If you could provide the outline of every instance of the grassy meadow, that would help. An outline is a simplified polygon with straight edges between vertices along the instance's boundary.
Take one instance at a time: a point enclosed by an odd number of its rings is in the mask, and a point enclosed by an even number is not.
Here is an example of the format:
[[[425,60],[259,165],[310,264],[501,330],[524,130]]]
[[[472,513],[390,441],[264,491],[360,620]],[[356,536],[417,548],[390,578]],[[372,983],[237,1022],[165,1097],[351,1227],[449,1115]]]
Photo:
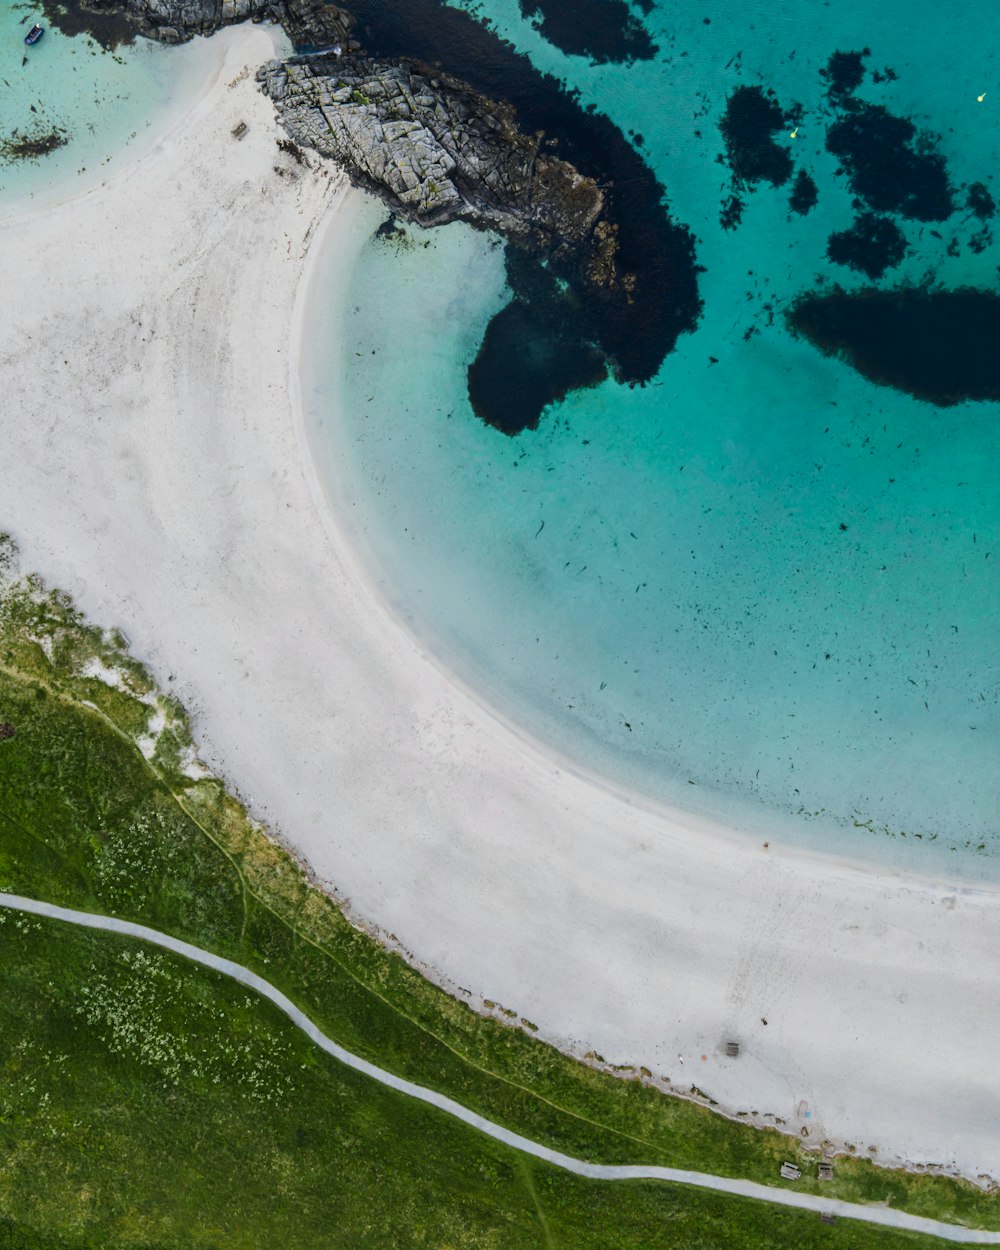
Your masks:
[[[133,941],[0,911],[0,1247],[114,1248],[472,1247],[651,1250],[655,1247],[886,1247],[942,1244],[843,1220],[831,1227],[814,1215],[664,1184],[586,1182],[523,1156],[342,1067],[312,1046],[276,1009],[225,978]],[[859,1158],[838,1158],[834,1182],[819,1187],[815,1155],[774,1131],[729,1121],[701,1105],[571,1060],[509,1022],[480,1015],[443,992],[353,924],[212,777],[196,776],[185,715],[128,656],[122,640],[83,623],[66,598],[10,577],[0,588],[0,721],[14,730],[0,741],[0,889],[146,923],[251,967],[285,992],[330,1036],[356,1053],[568,1153],[605,1162],[661,1163],[776,1183],[779,1161],[794,1158],[804,1171],[796,1187],[856,1201],[884,1202],[936,1218],[1000,1229],[1000,1202],[968,1183],[882,1170]]]

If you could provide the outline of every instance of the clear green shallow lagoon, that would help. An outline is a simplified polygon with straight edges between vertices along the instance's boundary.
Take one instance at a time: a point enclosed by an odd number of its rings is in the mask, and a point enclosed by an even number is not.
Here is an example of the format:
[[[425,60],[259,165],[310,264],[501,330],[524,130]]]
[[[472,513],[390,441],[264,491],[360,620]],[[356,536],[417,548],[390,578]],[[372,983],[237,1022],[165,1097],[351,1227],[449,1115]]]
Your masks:
[[[740,3],[657,6],[643,21],[661,51],[653,61],[598,66],[556,50],[519,16],[516,0],[490,0],[473,10],[630,133],[666,188],[672,215],[695,232],[704,316],[644,390],[606,383],[547,410],[538,429],[509,438],[477,421],[466,398],[466,374],[488,320],[507,300],[501,247],[462,226],[366,244],[346,292],[335,287],[316,325],[305,387],[320,468],[343,505],[385,594],[409,627],[490,704],[585,768],[662,800],[815,848],[877,858],[916,870],[996,879],[998,867],[997,559],[997,405],[971,402],[943,409],[876,385],[789,333],[782,315],[790,300],[824,280],[855,288],[868,280],[825,259],[828,235],[852,225],[851,192],[823,144],[830,113],[821,72],[833,52],[871,48],[859,96],[936,133],[959,208],[945,223],[901,222],[910,252],[878,285],[934,278],[943,285],[995,287],[1000,246],[970,247],[980,225],[964,207],[967,183],[992,181],[1000,132],[1000,63],[989,9],[973,3],[947,16],[925,3],[748,6]],[[740,228],[723,230],[719,214],[732,182],[718,128],[729,94],[740,85],[772,88],[783,108],[803,107],[796,137],[778,135],[819,186],[819,205],[805,217],[789,212],[790,184],[748,191]]]

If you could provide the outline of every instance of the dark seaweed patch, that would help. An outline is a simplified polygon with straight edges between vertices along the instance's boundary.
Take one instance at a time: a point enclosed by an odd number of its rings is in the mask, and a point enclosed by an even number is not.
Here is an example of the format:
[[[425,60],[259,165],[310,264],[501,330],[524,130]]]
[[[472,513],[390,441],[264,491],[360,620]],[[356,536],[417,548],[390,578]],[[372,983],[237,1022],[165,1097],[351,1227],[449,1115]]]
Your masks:
[[[680,334],[693,330],[701,313],[693,237],[688,228],[672,223],[664,205],[665,191],[650,167],[610,119],[579,103],[579,95],[534,67],[530,60],[473,16],[440,0],[342,0],[340,7],[356,19],[356,37],[370,54],[389,58],[407,57],[431,67],[441,66],[485,96],[508,101],[515,108],[521,128],[528,132],[544,131],[551,150],[605,187],[607,221],[614,229],[616,278],[596,286],[590,255],[565,253],[552,256],[551,265],[587,305],[585,345],[597,344],[620,382],[640,385],[653,379]],[[64,9],[79,21],[79,28],[99,38],[79,0],[65,0]],[[99,0],[112,8],[120,0]]]
[[[546,407],[564,398],[570,391],[597,384],[607,376],[607,365],[601,352],[574,336],[572,323],[554,322],[539,304],[515,300],[493,318],[487,328],[478,356],[469,369],[468,390],[473,411],[485,422],[511,437],[526,429],[536,429]]]
[[[567,54],[588,57],[597,65],[612,62],[621,63],[652,59],[659,51],[641,22],[632,12],[625,0],[520,0],[521,11],[546,40]]]
[[[943,221],[952,213],[954,207],[944,159],[936,150],[932,136],[918,132],[909,120],[893,115],[883,106],[851,101],[842,117],[828,128],[826,148],[841,161],[854,193],[875,211],[896,213],[919,221]]]
[[[606,188],[607,216],[618,227],[616,264],[620,273],[634,278],[611,289],[595,288],[586,273],[586,257],[563,256],[552,262],[589,305],[590,330],[586,342],[599,344],[620,382],[641,384],[652,380],[680,334],[693,329],[700,313],[693,237],[688,229],[672,223],[664,206],[664,190],[647,164],[614,123],[594,110],[587,110],[556,79],[537,70],[528,59],[469,14],[438,0],[347,0],[343,5],[357,20],[357,37],[369,51],[386,56],[409,56],[432,65],[440,64],[484,95],[509,101],[515,107],[521,127],[528,132],[543,130],[554,143],[554,152]]]
[[[821,72],[828,84],[828,94],[835,100],[851,95],[863,81],[865,71],[864,60],[870,53],[870,49],[866,48],[862,51],[843,52],[839,51],[834,52],[829,59],[827,65]]]
[[[136,36],[136,28],[126,15],[112,4],[102,7],[91,8],[81,4],[59,0],[37,0],[50,25],[69,37],[87,35],[105,51],[112,51],[120,46],[132,44]]]
[[[976,182],[969,185],[967,195],[966,206],[975,216],[981,220],[991,219],[995,212],[996,206],[995,201],[984,183]]]
[[[872,80],[875,84],[879,84],[889,81],[896,81],[898,77],[897,73],[890,67],[886,67],[881,71],[873,71],[872,76]]]
[[[373,239],[394,241],[400,234],[404,233],[403,229],[394,213],[390,212],[385,220],[379,225],[374,234]]]
[[[291,157],[299,167],[305,165],[305,155],[301,147],[289,138],[285,137],[281,137],[276,140],[277,147],[283,152]]]
[[[807,214],[818,203],[818,188],[813,178],[804,170],[799,170],[795,180],[789,202],[790,209],[801,216]]]
[[[515,435],[527,428],[537,428],[543,410],[575,389],[596,385],[608,375],[604,356],[589,340],[589,319],[572,294],[560,285],[550,270],[514,247],[507,247],[507,277],[515,293],[514,299],[491,320],[476,358],[468,372],[468,393],[476,415],[505,434]]]
[[[48,132],[25,135],[15,131],[10,137],[0,140],[0,162],[7,163],[16,161],[37,160],[66,145],[68,140],[64,131],[54,129]]]
[[[744,199],[734,192],[723,203],[720,215],[720,223],[723,230],[728,231],[734,229],[739,226],[742,220],[745,204]]]
[[[906,240],[899,228],[891,219],[864,212],[850,229],[831,234],[828,240],[827,255],[831,261],[863,273],[870,278],[875,279],[882,276],[886,270],[899,264],[906,254]]]
[[[851,293],[838,288],[826,294],[810,293],[795,301],[787,316],[792,330],[805,337],[826,354],[840,357],[874,383],[889,386],[942,407],[968,400],[1000,400],[1000,295],[968,287],[948,292],[913,287],[888,292],[871,288]]]
[[[746,185],[765,180],[775,186],[782,186],[791,176],[793,165],[787,146],[775,142],[774,135],[786,127],[785,113],[772,93],[758,86],[740,86],[729,96],[725,114],[720,124],[729,164],[735,180]]]

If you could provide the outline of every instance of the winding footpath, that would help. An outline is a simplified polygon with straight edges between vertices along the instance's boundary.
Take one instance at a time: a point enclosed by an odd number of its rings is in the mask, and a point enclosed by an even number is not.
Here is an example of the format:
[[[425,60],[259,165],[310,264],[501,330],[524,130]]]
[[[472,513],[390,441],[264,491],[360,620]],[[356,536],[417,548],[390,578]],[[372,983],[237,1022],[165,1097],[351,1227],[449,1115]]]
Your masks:
[[[584,1177],[604,1181],[650,1179],[691,1186],[923,1234],[966,1245],[1000,1245],[1000,1232],[968,1229],[886,1207],[861,1205],[763,1185],[755,1182],[655,1165],[610,1165],[587,1162],[546,1147],[489,1120],[436,1091],[405,1080],[349,1052],[323,1034],[313,1022],[280,991],[248,968],[161,932],[127,920],[74,910],[0,891],[0,907],[141,940],[170,951],[231,978],[270,1000],[316,1045],[338,1061],[392,1089],[433,1106],[498,1141],[555,1166]]]

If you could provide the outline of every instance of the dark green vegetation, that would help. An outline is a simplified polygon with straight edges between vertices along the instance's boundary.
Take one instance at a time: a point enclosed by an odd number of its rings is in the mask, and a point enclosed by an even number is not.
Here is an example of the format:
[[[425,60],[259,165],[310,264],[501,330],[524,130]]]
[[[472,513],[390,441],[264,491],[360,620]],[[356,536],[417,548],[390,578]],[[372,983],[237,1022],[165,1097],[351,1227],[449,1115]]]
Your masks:
[[[0,929],[0,1248],[357,1246],[518,1247],[794,1246],[889,1247],[937,1243],[843,1221],[832,1229],[813,1216],[665,1185],[587,1183],[521,1157],[431,1110],[389,1092],[329,1060],[268,1005],[229,981],[137,944],[8,914]],[[352,925],[213,780],[192,781],[179,767],[188,745],[182,712],[160,696],[118,643],[82,626],[64,598],[8,589],[0,607],[0,718],[15,734],[0,741],[0,887],[57,903],[130,917],[256,968],[347,1048],[411,1079],[436,1087],[500,1122],[582,1158],[673,1164],[774,1183],[781,1158],[798,1158],[805,1172],[798,1188],[819,1191],[814,1158],[787,1138],[724,1120],[704,1108],[573,1062],[519,1030],[480,1016],[434,987]],[[862,1160],[843,1159],[825,1193],[859,1201],[886,1201],[929,1216],[993,1227],[1000,1225],[998,1205],[971,1185],[881,1171]],[[135,748],[155,701],[166,720],[150,762]],[[123,690],[82,674],[95,659],[118,668]]]
[[[140,944],[12,914],[0,914],[0,941],[4,953],[0,1023],[4,1043],[0,1100],[0,1246],[37,1250],[106,1250],[110,1247],[372,1247],[524,1248],[563,1247],[767,1247],[800,1245],[893,1250],[921,1245],[921,1238],[878,1233],[848,1221],[829,1229],[814,1216],[648,1182],[615,1186],[586,1182],[518,1154],[341,1066],[315,1048],[279,1013],[232,982]]]
[[[943,407],[967,400],[1000,400],[1000,298],[994,292],[968,288],[951,291],[932,290],[922,287],[904,287],[891,292],[872,288],[849,292],[837,288],[827,293],[808,294],[795,302],[788,314],[790,327],[820,348],[825,354],[839,356],[873,382],[892,387]]]

